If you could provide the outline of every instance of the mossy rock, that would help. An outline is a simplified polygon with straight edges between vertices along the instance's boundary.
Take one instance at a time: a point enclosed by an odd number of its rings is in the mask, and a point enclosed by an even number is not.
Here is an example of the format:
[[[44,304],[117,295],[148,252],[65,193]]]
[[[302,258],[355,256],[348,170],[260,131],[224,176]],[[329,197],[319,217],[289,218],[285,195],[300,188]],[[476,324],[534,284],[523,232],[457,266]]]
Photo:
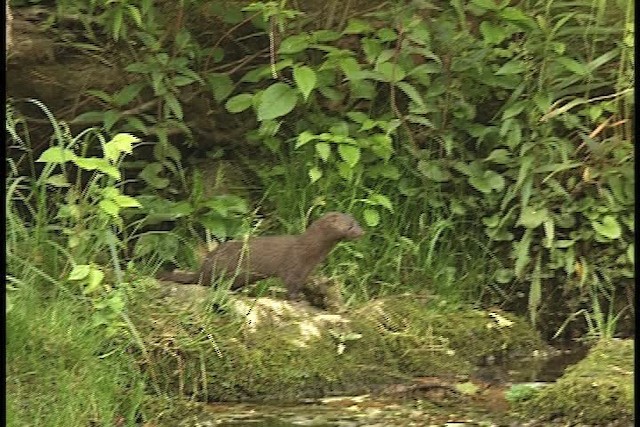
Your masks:
[[[435,296],[424,296],[408,294],[386,298],[368,303],[361,311],[369,316],[374,315],[382,328],[403,329],[412,329],[414,335],[436,336],[450,348],[455,350],[456,354],[475,365],[484,363],[487,358],[503,361],[529,357],[536,351],[549,349],[537,332],[523,319],[498,309],[485,310],[475,309],[463,306],[448,307]]]
[[[634,347],[633,340],[622,340],[614,339],[602,341],[592,348],[586,358],[569,368],[556,383],[542,389],[529,400],[516,403],[514,408],[525,418],[530,419],[534,418],[544,420],[562,420],[572,425],[576,423],[592,425],[629,425],[633,423],[634,394],[633,374],[634,364]]]
[[[349,310],[341,315],[328,313],[305,304],[269,298],[252,298],[219,290],[195,286],[161,283],[150,287],[143,300],[132,304],[132,317],[147,347],[148,359],[143,362],[151,377],[161,391],[171,395],[188,396],[200,401],[293,401],[330,395],[374,392],[390,384],[406,382],[417,376],[468,376],[474,367],[466,356],[470,351],[452,346],[456,340],[452,325],[461,325],[472,330],[488,329],[487,339],[494,339],[496,348],[519,341],[485,327],[492,318],[487,314],[481,315],[470,309],[447,313],[435,312],[427,300],[415,296],[373,301],[360,308]],[[477,319],[478,324],[472,327],[471,320],[460,322],[459,318]]]

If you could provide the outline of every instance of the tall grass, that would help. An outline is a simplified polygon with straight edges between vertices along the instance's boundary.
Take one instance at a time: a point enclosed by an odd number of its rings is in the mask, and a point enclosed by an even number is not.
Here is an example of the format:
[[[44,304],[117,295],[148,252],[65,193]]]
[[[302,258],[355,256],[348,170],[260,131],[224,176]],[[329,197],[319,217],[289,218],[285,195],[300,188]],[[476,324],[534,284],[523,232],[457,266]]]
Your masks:
[[[346,185],[340,178],[323,180],[321,185],[311,184],[305,168],[299,167],[306,159],[296,152],[288,155],[280,153],[277,167],[268,169],[255,165],[264,189],[264,205],[274,213],[281,232],[300,232],[316,213],[337,210],[347,212],[357,218],[365,230],[365,235],[356,241],[340,243],[332,253],[319,274],[329,276],[343,284],[347,303],[360,303],[378,297],[405,292],[433,293],[452,303],[476,301],[487,293],[492,284],[492,275],[502,265],[486,244],[487,239],[478,224],[471,224],[453,215],[444,207],[433,207],[428,196],[406,197],[398,195],[395,189],[381,189],[382,194],[395,194],[393,212],[382,212],[380,223],[374,226],[367,226],[361,214],[366,205],[360,203],[367,190],[357,176],[351,185]],[[432,189],[422,188],[422,194],[428,195]],[[400,158],[398,164],[406,161]]]
[[[54,189],[47,183],[54,171],[53,164],[46,164],[38,170],[34,161],[28,128],[8,110],[6,125],[10,147],[15,156],[8,158],[8,175],[6,185],[6,245],[7,263],[6,288],[7,310],[6,317],[7,337],[6,342],[7,426],[37,425],[46,426],[113,425],[124,421],[132,426],[143,397],[145,381],[129,351],[130,346],[127,340],[109,340],[95,322],[93,302],[65,279],[69,269],[76,261],[62,231],[66,225],[57,215],[67,187]],[[77,142],[43,109],[49,115],[53,128],[53,145],[67,147]],[[105,246],[89,245],[84,248],[83,259],[94,259]],[[83,226],[89,229],[102,226],[98,221],[87,221]]]

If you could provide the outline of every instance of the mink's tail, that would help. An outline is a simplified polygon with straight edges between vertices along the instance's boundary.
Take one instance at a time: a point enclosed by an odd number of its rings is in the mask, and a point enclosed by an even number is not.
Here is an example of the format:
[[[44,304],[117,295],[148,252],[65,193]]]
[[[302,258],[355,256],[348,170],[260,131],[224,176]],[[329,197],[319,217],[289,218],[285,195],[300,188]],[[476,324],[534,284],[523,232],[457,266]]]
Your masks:
[[[199,281],[199,274],[193,272],[173,271],[171,272],[164,272],[157,275],[157,279],[165,281],[168,281],[185,284],[197,284]]]

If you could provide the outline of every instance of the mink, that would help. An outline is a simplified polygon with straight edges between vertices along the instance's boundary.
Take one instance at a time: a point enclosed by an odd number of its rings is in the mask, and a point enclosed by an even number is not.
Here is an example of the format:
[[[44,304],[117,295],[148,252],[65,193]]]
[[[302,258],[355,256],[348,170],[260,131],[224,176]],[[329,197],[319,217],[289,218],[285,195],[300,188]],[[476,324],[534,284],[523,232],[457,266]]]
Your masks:
[[[350,215],[338,212],[330,212],[313,222],[302,234],[258,237],[251,237],[244,241],[230,241],[223,243],[205,256],[199,272],[172,272],[163,274],[158,278],[181,283],[198,283],[202,285],[209,285],[219,278],[233,278],[231,289],[237,289],[265,278],[278,277],[284,282],[287,290],[287,300],[298,300],[302,289],[311,273],[328,255],[339,241],[356,239],[363,235],[364,231],[355,219]]]

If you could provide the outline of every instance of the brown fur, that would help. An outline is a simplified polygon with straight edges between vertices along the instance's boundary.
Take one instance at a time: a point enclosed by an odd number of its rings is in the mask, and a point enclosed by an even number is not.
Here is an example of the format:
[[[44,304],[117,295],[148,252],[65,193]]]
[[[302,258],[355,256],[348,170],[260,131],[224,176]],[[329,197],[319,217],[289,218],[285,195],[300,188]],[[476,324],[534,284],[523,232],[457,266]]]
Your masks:
[[[355,239],[365,234],[358,223],[351,215],[337,212],[329,212],[311,224],[304,233],[297,235],[270,236],[249,238],[246,242],[240,241],[227,241],[206,255],[205,259],[198,273],[175,272],[162,275],[161,279],[184,283],[198,283],[209,286],[214,280],[221,278],[233,278],[232,289],[237,289],[241,287],[269,277],[278,277],[282,279],[287,289],[287,299],[297,300],[303,287],[314,268],[323,261],[339,241]]]

